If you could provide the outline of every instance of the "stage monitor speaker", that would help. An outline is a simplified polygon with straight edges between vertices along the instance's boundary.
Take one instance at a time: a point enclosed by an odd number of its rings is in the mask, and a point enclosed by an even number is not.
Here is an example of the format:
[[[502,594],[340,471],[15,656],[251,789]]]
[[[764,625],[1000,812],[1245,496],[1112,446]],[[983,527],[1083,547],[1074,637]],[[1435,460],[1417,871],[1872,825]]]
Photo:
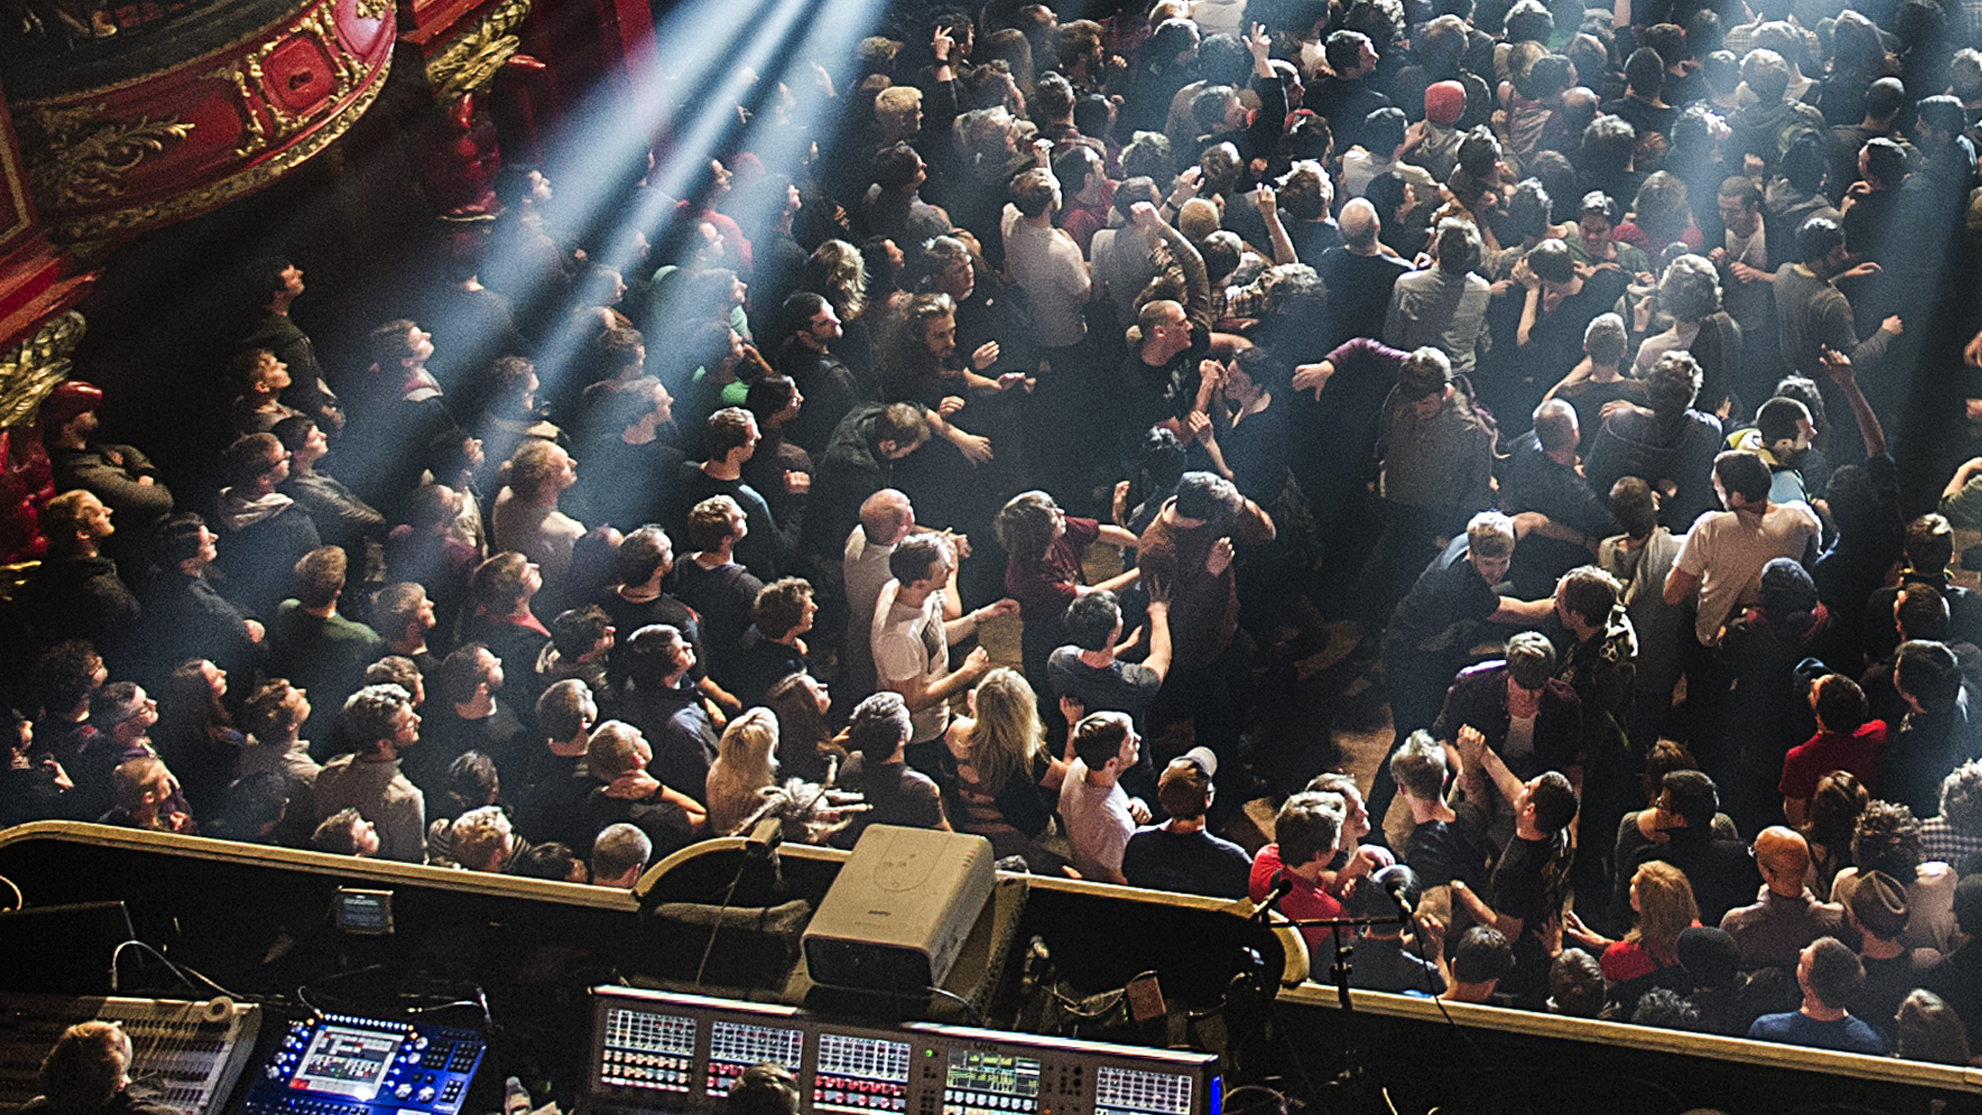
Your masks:
[[[943,983],[992,891],[995,879],[991,844],[979,836],[878,824],[865,830],[802,936],[808,974],[815,983],[918,998]]]

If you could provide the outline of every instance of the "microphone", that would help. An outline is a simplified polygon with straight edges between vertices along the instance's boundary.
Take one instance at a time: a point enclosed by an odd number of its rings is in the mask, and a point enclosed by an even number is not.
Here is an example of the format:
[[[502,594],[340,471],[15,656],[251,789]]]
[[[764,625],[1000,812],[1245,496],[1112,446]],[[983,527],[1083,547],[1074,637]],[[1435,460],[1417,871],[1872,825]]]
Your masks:
[[[1295,878],[1284,870],[1277,875],[1273,886],[1256,906],[1254,917],[1264,921],[1268,912],[1274,910],[1278,903],[1295,888]]]
[[[1407,921],[1414,917],[1414,909],[1406,894],[1407,880],[1399,874],[1391,874],[1379,880],[1380,887],[1396,905],[1401,917]]]

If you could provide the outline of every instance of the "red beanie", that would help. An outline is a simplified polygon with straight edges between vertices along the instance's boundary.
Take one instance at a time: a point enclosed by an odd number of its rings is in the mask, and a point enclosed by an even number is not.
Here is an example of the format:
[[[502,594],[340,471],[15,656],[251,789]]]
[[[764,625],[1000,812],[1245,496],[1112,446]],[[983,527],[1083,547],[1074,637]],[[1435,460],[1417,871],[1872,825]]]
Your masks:
[[[1457,123],[1466,108],[1466,94],[1464,86],[1456,81],[1446,80],[1434,83],[1427,88],[1424,98],[1426,117],[1431,123],[1449,126]]]

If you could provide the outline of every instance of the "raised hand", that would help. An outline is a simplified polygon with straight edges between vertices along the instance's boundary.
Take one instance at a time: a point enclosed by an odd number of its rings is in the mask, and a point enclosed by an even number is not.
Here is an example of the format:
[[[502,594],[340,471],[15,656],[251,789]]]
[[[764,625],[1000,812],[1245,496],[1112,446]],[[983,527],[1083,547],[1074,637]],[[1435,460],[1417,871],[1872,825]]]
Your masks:
[[[980,645],[972,650],[965,660],[962,671],[973,678],[980,677],[990,669],[989,653],[987,649]]]
[[[959,432],[954,443],[966,460],[975,465],[987,463],[993,459],[993,452],[989,439],[983,436]]]
[[[1248,51],[1256,62],[1263,62],[1268,58],[1271,45],[1271,39],[1262,23],[1252,22],[1244,39]]]
[[[1336,370],[1331,362],[1325,360],[1318,363],[1301,365],[1296,368],[1292,377],[1291,385],[1295,391],[1313,390],[1315,399],[1319,401],[1323,389]]]
[[[1207,573],[1213,577],[1220,577],[1230,567],[1235,556],[1235,552],[1229,537],[1221,537],[1213,546],[1206,558],[1205,567]]]
[[[1078,698],[1063,695],[1059,699],[1058,703],[1060,711],[1070,727],[1078,723],[1085,715],[1085,706]]]
[[[1018,614],[1021,606],[1015,599],[1007,597],[1001,599],[978,610],[980,620],[989,619]]]

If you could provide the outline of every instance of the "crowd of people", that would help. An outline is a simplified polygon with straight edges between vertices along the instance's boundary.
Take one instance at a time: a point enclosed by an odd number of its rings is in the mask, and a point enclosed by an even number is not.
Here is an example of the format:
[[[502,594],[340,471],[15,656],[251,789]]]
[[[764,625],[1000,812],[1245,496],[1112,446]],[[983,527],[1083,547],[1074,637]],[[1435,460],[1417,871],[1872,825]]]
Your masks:
[[[39,408],[49,480],[35,501],[46,552],[5,607],[11,734],[0,824],[57,817],[624,888],[674,849],[776,819],[788,838],[850,846],[874,822],[981,833],[1011,868],[1276,904],[1288,917],[1367,917],[1354,977],[1363,986],[1961,1064],[1982,1014],[1982,711],[1982,597],[1957,583],[1954,530],[1982,526],[1982,339],[1972,313],[1982,13],[1966,3],[1643,0],[1602,10],[1533,0],[1207,0],[1084,12],[997,0],[974,12],[898,4],[847,82],[758,89],[713,158],[665,148],[605,221],[560,211],[555,167],[505,167],[495,219],[449,222],[422,293],[357,351],[320,352],[289,314],[305,276],[285,258],[242,262],[235,357],[210,381],[220,485],[99,437],[103,388],[72,378]],[[1336,713],[1359,692],[1388,711],[1392,745],[1370,778],[1319,768],[1279,722],[1328,631],[1354,631],[1321,682]],[[1269,844],[1241,846],[1242,804],[1277,804]],[[1017,628],[1016,651],[996,666],[981,631]],[[1329,714],[1295,729],[1326,742]]]

